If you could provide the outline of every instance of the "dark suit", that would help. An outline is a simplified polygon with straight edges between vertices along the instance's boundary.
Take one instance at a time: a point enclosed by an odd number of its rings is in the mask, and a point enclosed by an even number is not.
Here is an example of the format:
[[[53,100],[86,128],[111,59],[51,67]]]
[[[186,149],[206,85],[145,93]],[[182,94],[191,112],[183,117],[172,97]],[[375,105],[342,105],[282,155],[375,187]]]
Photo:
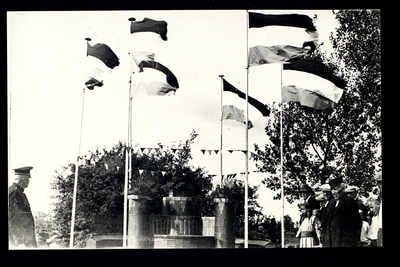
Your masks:
[[[24,193],[24,188],[14,182],[9,188],[9,211],[8,216],[9,244],[12,246],[18,246],[23,245],[26,247],[37,247],[36,239],[35,234],[35,229],[34,220],[31,212],[30,205],[26,196]]]
[[[326,228],[326,233],[324,243],[329,247],[351,247],[356,246],[359,242],[360,238],[359,234],[362,223],[357,204],[354,199],[345,195],[340,198],[338,203],[334,198],[329,203],[327,207],[324,224]]]

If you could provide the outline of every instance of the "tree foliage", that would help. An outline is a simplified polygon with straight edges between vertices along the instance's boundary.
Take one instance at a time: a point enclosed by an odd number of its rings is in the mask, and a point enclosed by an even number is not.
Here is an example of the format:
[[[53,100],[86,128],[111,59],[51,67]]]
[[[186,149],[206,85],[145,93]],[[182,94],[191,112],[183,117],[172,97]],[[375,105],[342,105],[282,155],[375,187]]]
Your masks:
[[[283,106],[283,162],[284,192],[289,202],[299,198],[298,191],[301,183],[306,182],[312,185],[316,183],[325,183],[329,175],[341,177],[349,184],[356,185],[366,192],[371,190],[374,183],[373,177],[379,167],[380,158],[377,154],[377,150],[381,144],[381,108],[380,13],[376,11],[369,11],[343,10],[335,13],[340,25],[335,34],[330,35],[334,51],[329,57],[318,50],[303,60],[316,60],[322,62],[338,76],[346,80],[347,86],[344,94],[332,113],[322,112],[292,102],[272,105],[271,119],[265,129],[270,141],[263,149],[255,144],[256,154],[254,158],[260,171],[268,174],[263,183],[272,190],[280,189],[280,116],[279,107]],[[275,196],[280,199],[280,192]]]

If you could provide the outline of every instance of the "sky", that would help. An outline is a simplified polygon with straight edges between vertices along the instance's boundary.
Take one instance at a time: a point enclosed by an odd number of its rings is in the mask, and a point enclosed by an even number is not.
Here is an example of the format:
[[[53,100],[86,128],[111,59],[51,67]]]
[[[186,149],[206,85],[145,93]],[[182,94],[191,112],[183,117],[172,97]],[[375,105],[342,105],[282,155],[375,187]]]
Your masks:
[[[170,69],[177,77],[180,87],[174,96],[137,98],[133,102],[133,143],[143,147],[157,147],[159,143],[170,145],[187,140],[194,129],[199,135],[192,147],[192,165],[202,167],[210,174],[220,174],[220,155],[204,153],[200,149],[220,149],[220,127],[221,75],[234,86],[245,92],[247,80],[246,62],[247,58],[247,12],[243,10],[231,10],[125,11],[71,11],[7,12],[8,152],[9,185],[13,180],[13,168],[30,165],[34,167],[31,172],[31,183],[25,192],[30,202],[33,213],[40,211],[50,212],[51,184],[57,171],[61,171],[62,167],[74,162],[78,154],[79,146],[84,83],[87,71],[85,67],[86,53],[86,38],[90,36],[92,45],[98,42],[108,44],[120,59],[120,63],[104,81],[103,87],[85,91],[82,134],[80,155],[90,155],[89,150],[105,148],[109,149],[119,141],[127,141],[129,72],[130,68],[129,53],[130,23],[127,18],[134,17],[138,20],[148,17],[157,20],[165,20],[168,24],[168,41],[163,42],[157,55],[159,61]],[[280,68],[278,63],[249,68],[249,94],[265,103],[279,102]],[[320,43],[324,42],[322,49],[328,52],[332,51],[328,37],[337,25],[331,10],[257,10],[257,12],[268,14],[280,14],[297,13],[312,16],[319,15],[315,24],[320,36]],[[271,199],[274,194],[260,183],[265,175],[255,172],[255,162],[249,161],[249,185],[260,185],[259,200],[265,214],[280,218],[281,202]],[[240,123],[233,121],[223,121],[223,150],[245,150],[245,129]],[[224,175],[245,172],[245,158],[243,152],[223,153],[223,171]],[[261,118],[252,122],[255,127],[249,131],[249,150],[254,151],[255,142],[261,147],[269,140],[263,131],[268,118]],[[296,205],[286,205],[285,212],[297,221],[298,213]],[[250,118],[256,116],[256,111],[249,107]],[[229,99],[224,97],[224,104]]]

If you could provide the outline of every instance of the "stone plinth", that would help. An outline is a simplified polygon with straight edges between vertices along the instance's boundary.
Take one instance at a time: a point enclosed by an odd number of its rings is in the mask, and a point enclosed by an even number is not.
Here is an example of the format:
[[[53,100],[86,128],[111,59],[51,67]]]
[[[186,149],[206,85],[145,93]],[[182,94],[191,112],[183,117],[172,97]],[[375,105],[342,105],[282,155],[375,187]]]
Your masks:
[[[235,248],[235,225],[236,215],[234,203],[227,198],[214,198],[215,206],[215,230],[216,248]]]
[[[145,213],[145,208],[146,202],[137,195],[128,195],[128,228],[127,243],[127,247],[132,248],[137,248],[142,249],[149,248],[153,248],[153,242],[151,230],[151,223],[150,216]]]

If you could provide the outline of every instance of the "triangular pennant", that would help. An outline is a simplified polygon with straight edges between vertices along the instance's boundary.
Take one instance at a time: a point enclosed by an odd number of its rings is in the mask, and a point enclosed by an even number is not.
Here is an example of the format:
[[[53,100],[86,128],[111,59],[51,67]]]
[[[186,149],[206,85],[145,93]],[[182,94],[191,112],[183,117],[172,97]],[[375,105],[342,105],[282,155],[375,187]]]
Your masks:
[[[214,150],[215,154],[218,154],[219,150]]]
[[[234,151],[232,150],[228,150],[229,153],[232,153]]]
[[[145,152],[143,151],[147,148],[141,147],[140,149],[143,154]]]
[[[151,175],[154,176],[154,171],[151,171]]]
[[[162,176],[164,177],[166,173],[166,171],[161,171]]]
[[[160,149],[161,148],[154,148],[155,152],[158,153]]]
[[[206,151],[210,154],[208,155],[211,155],[212,151],[213,150],[208,150]]]
[[[175,154],[177,150],[176,148],[172,148],[172,152]]]
[[[205,149],[201,149],[201,151],[203,154],[204,155],[206,150]]]
[[[139,175],[143,175],[141,174],[145,171],[140,169],[139,169]]]

